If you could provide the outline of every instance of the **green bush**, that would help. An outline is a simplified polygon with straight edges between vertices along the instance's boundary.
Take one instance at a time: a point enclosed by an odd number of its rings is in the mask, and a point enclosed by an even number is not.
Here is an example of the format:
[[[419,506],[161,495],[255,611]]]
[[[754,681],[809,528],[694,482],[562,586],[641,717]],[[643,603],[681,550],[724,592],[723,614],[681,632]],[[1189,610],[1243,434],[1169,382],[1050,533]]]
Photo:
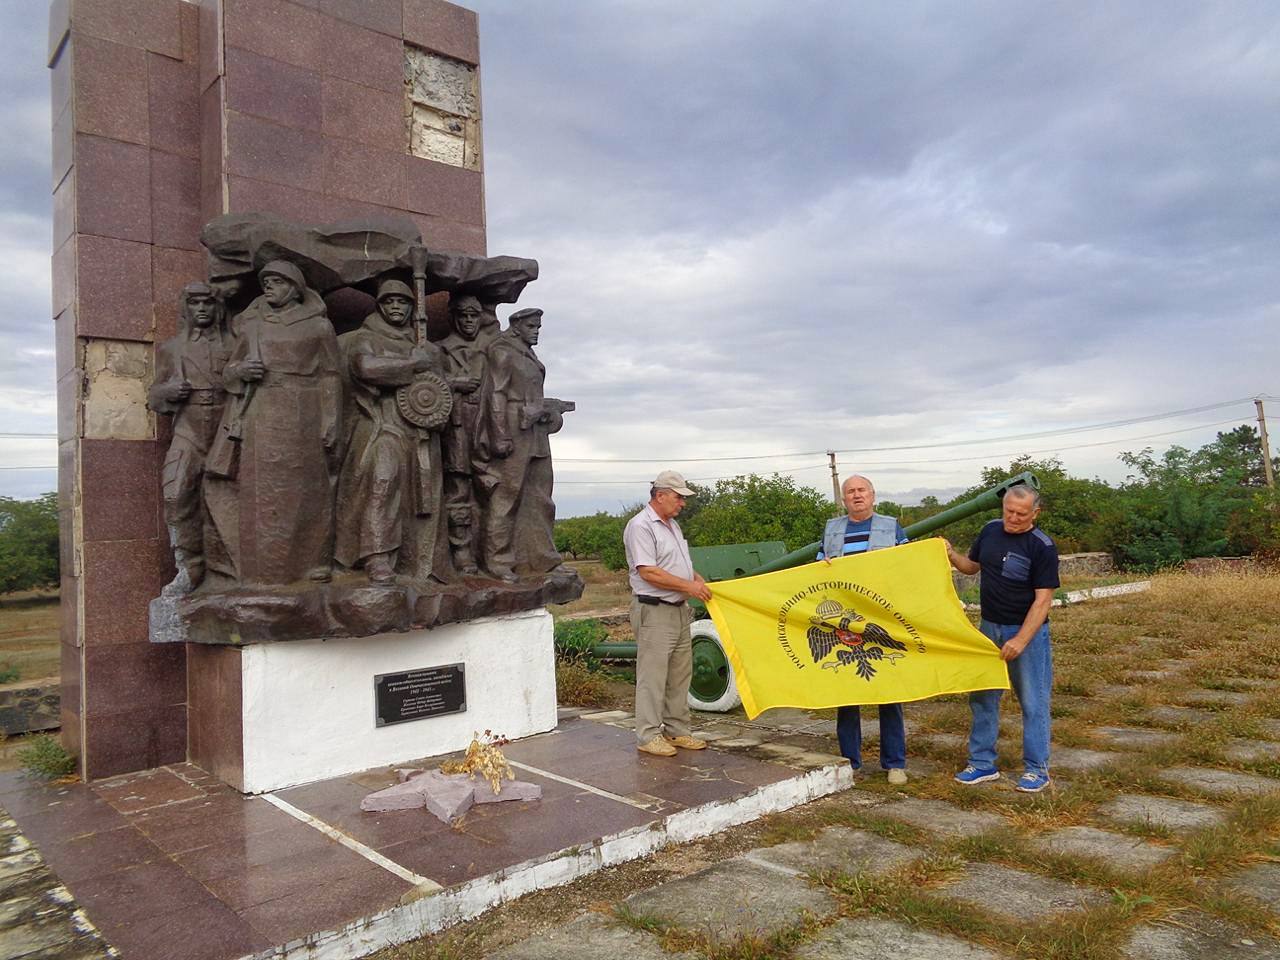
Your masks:
[[[76,758],[67,752],[56,737],[49,735],[39,735],[32,738],[17,751],[17,758],[24,769],[44,779],[53,779],[66,776],[76,772]]]
[[[603,642],[608,639],[607,629],[599,620],[592,618],[561,620],[554,625],[554,644],[557,656],[567,659],[587,657],[595,644]]]
[[[20,677],[20,671],[15,667],[8,663],[0,664],[0,684],[4,684],[16,682]]]

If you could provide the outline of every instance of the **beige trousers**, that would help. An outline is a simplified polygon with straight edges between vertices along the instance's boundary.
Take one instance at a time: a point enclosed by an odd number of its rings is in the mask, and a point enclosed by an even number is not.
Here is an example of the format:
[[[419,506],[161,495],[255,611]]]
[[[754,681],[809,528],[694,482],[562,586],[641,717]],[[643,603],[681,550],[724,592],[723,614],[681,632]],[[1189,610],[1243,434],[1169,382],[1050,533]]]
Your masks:
[[[693,613],[687,603],[680,606],[642,604],[633,596],[630,617],[637,644],[635,713],[637,742],[643,744],[662,734],[673,738],[690,734],[690,714],[687,697],[692,671],[690,625]]]

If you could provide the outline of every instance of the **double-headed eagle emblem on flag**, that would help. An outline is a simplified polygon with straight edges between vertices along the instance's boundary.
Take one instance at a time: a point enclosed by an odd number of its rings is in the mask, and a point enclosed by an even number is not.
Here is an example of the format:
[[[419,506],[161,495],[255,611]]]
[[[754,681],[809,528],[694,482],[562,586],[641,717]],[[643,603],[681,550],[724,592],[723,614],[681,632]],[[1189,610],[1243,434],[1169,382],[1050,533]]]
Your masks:
[[[875,662],[893,661],[902,657],[907,648],[905,644],[895,639],[882,627],[834,600],[826,599],[819,603],[811,617],[807,637],[814,663],[837,671],[840,666],[855,665],[858,676],[869,682],[876,673]],[[835,658],[827,660],[834,650]]]

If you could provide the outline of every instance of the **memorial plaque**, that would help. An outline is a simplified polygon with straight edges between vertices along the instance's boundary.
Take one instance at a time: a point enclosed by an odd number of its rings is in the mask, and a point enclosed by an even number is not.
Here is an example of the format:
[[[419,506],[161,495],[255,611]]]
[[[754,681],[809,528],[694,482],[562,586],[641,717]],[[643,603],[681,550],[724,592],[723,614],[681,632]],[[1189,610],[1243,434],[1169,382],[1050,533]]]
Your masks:
[[[376,727],[465,711],[465,666],[462,662],[440,666],[374,676],[375,691]]]

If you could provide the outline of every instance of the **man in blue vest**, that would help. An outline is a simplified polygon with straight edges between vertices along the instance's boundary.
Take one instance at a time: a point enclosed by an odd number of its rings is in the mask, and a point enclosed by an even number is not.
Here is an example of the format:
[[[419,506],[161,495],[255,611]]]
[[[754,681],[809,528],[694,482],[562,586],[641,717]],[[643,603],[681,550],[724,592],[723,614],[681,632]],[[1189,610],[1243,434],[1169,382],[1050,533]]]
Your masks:
[[[822,560],[905,544],[908,538],[897,520],[874,512],[875,492],[872,483],[863,475],[850,475],[842,484],[842,497],[848,517],[835,517],[827,523],[817,559]],[[900,703],[879,705],[880,730],[879,734],[881,767],[886,770],[889,784],[899,785],[907,783],[904,708]],[[850,705],[837,708],[837,735],[842,755],[848,758],[854,770],[861,770],[861,744],[862,736],[859,706]]]
[[[1059,560],[1055,542],[1034,524],[1040,512],[1040,493],[1027,485],[1014,485],[1003,496],[1001,519],[991,521],[982,528],[965,557],[946,542],[950,565],[965,575],[980,573],[981,631],[999,647],[1001,657],[1008,665],[1009,679],[1023,714],[1023,773],[1014,786],[1020,792],[1037,793],[1049,785],[1050,727],[1050,698],[1052,683],[1052,663],[1048,615],[1059,580]],[[1000,779],[995,758],[1002,690],[986,690],[969,694],[972,718],[968,765],[953,779],[967,785]]]

